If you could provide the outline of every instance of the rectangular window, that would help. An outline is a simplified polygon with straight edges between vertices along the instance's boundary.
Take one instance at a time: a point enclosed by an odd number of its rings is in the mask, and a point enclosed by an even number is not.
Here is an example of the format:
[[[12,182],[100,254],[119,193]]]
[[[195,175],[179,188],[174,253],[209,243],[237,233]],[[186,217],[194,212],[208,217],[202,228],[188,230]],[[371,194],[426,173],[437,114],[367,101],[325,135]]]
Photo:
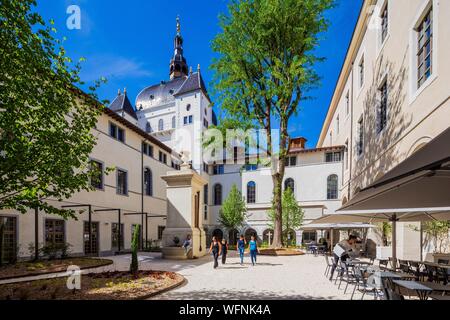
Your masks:
[[[17,252],[18,248],[17,243],[17,217],[12,217],[0,216],[0,227],[4,231],[0,234],[1,240],[0,238],[0,243],[2,251],[2,255],[0,257],[2,263],[15,263],[17,259]]]
[[[340,119],[339,114],[336,119],[337,127],[337,134],[339,134],[340,128]]]
[[[342,156],[341,152],[329,152],[325,154],[325,160],[327,163],[340,162],[342,157]]]
[[[110,128],[109,133],[110,131],[110,136],[122,142],[125,142],[125,133],[124,129],[120,128],[114,124],[112,123],[110,123]]]
[[[386,1],[386,3],[383,9],[382,8],[380,19],[381,17],[381,43],[385,43],[384,42],[387,37],[388,33],[388,26],[389,22],[388,17],[388,4]]]
[[[380,99],[378,108],[377,109],[377,133],[379,133],[383,131],[387,124],[387,119],[388,97],[388,92],[387,79],[380,88],[379,91],[379,95]]]
[[[203,123],[204,127],[207,128],[209,127],[209,124],[207,120],[205,119],[204,118]]]
[[[163,154],[160,150],[159,153],[158,158],[160,162],[163,162]]]
[[[164,152],[163,157],[163,163],[166,164],[167,164],[167,156]]]
[[[193,117],[194,116],[190,115],[188,120],[189,124],[192,124],[193,122]]]
[[[117,126],[111,123],[110,124],[110,136],[114,138],[117,138]]]
[[[122,142],[125,142],[125,131],[123,129],[119,128],[118,129],[117,139]]]
[[[348,115],[350,112],[350,101],[349,92],[347,92],[345,100],[347,101],[345,101],[346,105],[346,114]]]
[[[292,156],[290,157],[286,157],[285,160],[285,166],[288,167],[296,166],[297,164],[297,158],[296,156]]]
[[[207,205],[208,205],[208,184],[204,185],[204,204]]]
[[[161,240],[162,239],[162,235],[165,228],[165,226],[158,226],[158,233],[157,231],[158,235],[158,240]]]
[[[213,175],[220,175],[224,174],[224,165],[214,165],[213,168]]]
[[[97,189],[103,189],[103,163],[94,160],[90,160],[90,170],[92,171],[90,179],[91,181],[91,186]]]
[[[188,124],[188,118],[186,115],[183,119],[183,124],[186,125]]]
[[[45,245],[62,246],[65,242],[65,224],[64,220],[50,219],[46,219],[45,222]]]
[[[119,247],[119,238],[120,240],[120,248],[123,249],[124,247],[124,226],[122,223],[120,226],[120,238],[119,235],[119,224],[117,223],[112,223],[111,226],[111,237],[112,249],[118,249]]]
[[[360,86],[361,88],[364,84],[364,80],[365,74],[364,76],[365,70],[365,62],[364,57],[363,55],[359,64],[359,78]]]
[[[256,171],[258,169],[258,165],[256,164],[247,164],[245,168],[246,168],[246,171]]]
[[[144,142],[142,144],[142,151],[144,154],[150,156],[148,157],[153,157],[153,146],[148,144]]]
[[[207,163],[203,163],[203,171],[207,174],[209,174],[209,167]]]
[[[361,118],[358,122],[358,126],[357,145],[356,143],[357,149],[357,155],[360,156],[363,154],[364,150],[364,122],[362,116]]]
[[[432,62],[433,44],[433,9],[431,8],[429,12],[425,16],[421,22],[417,30],[418,36],[418,50],[417,54],[418,64],[418,88],[420,88],[427,79],[431,76],[432,72],[432,68],[433,60]]]
[[[84,224],[83,230],[84,248],[85,254],[98,254],[99,224],[98,222],[92,222],[91,225],[91,235],[92,247],[91,247],[89,239],[89,222],[85,221]]]
[[[349,165],[349,155],[348,150],[349,144],[348,140],[346,140],[345,145],[345,168],[348,169]]]
[[[119,169],[117,171],[117,194],[123,195],[127,195],[128,193],[128,189],[127,172]]]

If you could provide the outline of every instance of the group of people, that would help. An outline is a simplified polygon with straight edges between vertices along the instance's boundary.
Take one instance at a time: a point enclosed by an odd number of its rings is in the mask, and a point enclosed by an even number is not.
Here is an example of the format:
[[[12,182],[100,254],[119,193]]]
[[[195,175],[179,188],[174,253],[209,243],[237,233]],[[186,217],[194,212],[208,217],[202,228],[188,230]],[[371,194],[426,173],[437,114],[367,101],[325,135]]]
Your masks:
[[[222,264],[226,264],[226,259],[228,252],[229,247],[228,246],[228,242],[224,239],[221,241],[218,240],[217,237],[213,236],[209,251],[210,255],[212,253],[214,260],[214,264],[213,266],[215,270],[218,266],[218,257],[222,255]],[[257,252],[258,254],[259,250],[255,236],[251,236],[251,240],[249,242],[249,247],[251,260],[253,267],[256,263]],[[244,257],[245,249],[247,242],[242,234],[237,242],[236,248],[238,253],[240,257],[240,264],[243,265],[244,261]]]

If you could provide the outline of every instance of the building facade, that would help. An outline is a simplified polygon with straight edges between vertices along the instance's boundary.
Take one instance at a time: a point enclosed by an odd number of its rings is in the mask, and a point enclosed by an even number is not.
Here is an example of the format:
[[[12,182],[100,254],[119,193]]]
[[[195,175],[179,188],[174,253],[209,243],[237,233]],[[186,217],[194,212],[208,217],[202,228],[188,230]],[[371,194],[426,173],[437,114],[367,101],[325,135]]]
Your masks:
[[[269,167],[239,163],[235,152],[230,156],[225,155],[225,163],[204,160],[205,149],[202,144],[202,135],[209,127],[218,123],[201,74],[200,65],[194,73],[189,67],[182,48],[183,42],[179,21],[177,21],[177,31],[174,41],[174,54],[169,65],[169,79],[145,88],[137,95],[135,105],[131,103],[126,91],[119,91],[108,108],[103,111],[93,132],[98,141],[90,157],[92,165],[98,168],[103,173],[91,181],[96,191],[78,193],[61,202],[49,199],[57,207],[69,206],[76,211],[78,220],[64,220],[60,217],[30,210],[25,215],[11,210],[0,211],[0,218],[6,227],[4,235],[3,248],[4,257],[11,256],[27,257],[33,254],[36,241],[39,247],[69,244],[72,255],[107,255],[130,249],[132,234],[136,225],[140,225],[142,241],[161,239],[167,209],[166,184],[161,178],[169,171],[178,170],[182,161],[189,161],[194,169],[208,182],[201,195],[203,202],[203,226],[209,239],[214,235],[231,239],[235,238],[237,234],[254,235],[261,241],[270,241],[273,232],[269,227],[268,211],[271,206],[273,186]],[[305,138],[292,139],[283,187],[292,188],[299,203],[304,211],[304,223],[333,212],[340,206],[344,147],[331,145],[313,149],[305,148]],[[248,214],[244,226],[239,230],[225,230],[218,222],[220,207],[234,184],[241,191],[248,207]],[[291,230],[289,238],[299,244],[304,241],[317,240],[317,233]]]
[[[351,199],[355,194],[414,153],[450,126],[450,64],[447,58],[450,52],[450,44],[445,37],[450,30],[450,2],[441,0],[364,0],[361,12],[322,130],[317,147],[337,145],[345,145],[344,169],[340,187],[343,204]],[[405,223],[398,231],[399,257],[416,259],[420,256],[418,243],[420,239],[419,233]]]

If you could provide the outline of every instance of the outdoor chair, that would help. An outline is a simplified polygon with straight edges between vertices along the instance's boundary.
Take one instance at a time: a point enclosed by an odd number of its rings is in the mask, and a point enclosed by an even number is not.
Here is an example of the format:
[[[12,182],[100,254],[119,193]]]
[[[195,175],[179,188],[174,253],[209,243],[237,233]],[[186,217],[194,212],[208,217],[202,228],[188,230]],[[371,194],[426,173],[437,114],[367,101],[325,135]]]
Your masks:
[[[326,267],[324,274],[326,276],[328,276],[329,273],[333,265],[333,264],[330,260],[330,256],[326,254],[325,253]]]
[[[384,295],[386,300],[404,300],[404,298],[396,289],[394,284],[392,280],[392,278],[381,278],[381,280],[383,288]]]
[[[435,267],[435,278],[436,276],[435,282],[442,283],[446,286],[449,282],[449,275],[446,268]]]
[[[388,260],[379,260],[379,265],[380,269],[384,270],[388,270],[389,269],[388,266]]]
[[[398,260],[399,262],[399,269],[405,273],[411,274],[411,270],[409,265],[408,262],[409,261],[403,260]]]
[[[426,263],[424,264],[425,268],[425,272],[427,276],[427,281],[430,282],[439,282],[435,280],[437,279],[436,273],[436,269],[435,267],[430,265]]]
[[[334,273],[335,275],[336,273],[336,278],[334,283],[336,284],[338,279],[339,279],[339,276],[343,271],[341,267],[339,261],[341,260],[336,261],[336,258],[333,256],[331,256],[332,264],[337,266],[336,267]],[[331,281],[333,280],[331,279],[330,279]]]
[[[369,283],[368,279],[371,279],[366,277],[366,275],[365,271],[358,266],[354,266],[354,273],[356,280],[353,290],[351,298],[352,301],[356,290],[361,291],[362,293],[361,300],[363,300],[366,293],[371,292],[373,292],[374,296],[374,299],[376,299],[382,295],[378,288],[377,287],[375,282],[371,283]]]
[[[408,261],[410,268],[410,273],[416,277],[416,281],[423,281],[427,275],[427,273],[423,271],[422,270],[421,265],[419,262],[413,261]]]
[[[347,283],[346,284],[344,291],[345,295],[349,284],[356,284],[357,281],[355,276],[354,269],[353,267],[348,265],[345,261],[340,261],[340,265],[342,270],[340,274],[340,281],[338,287],[339,290],[343,281]]]

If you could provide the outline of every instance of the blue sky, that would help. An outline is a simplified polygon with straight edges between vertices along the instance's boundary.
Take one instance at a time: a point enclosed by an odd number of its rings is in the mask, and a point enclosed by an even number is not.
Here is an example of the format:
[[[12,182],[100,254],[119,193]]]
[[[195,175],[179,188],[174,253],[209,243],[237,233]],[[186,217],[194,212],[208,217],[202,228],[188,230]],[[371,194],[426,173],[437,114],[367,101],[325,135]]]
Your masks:
[[[59,37],[67,36],[68,40],[65,45],[68,55],[74,59],[84,57],[88,60],[83,65],[82,77],[87,83],[104,76],[109,80],[98,92],[100,98],[112,100],[119,89],[126,87],[130,100],[134,104],[136,95],[145,87],[159,82],[168,78],[169,63],[173,50],[173,40],[176,30],[175,16],[180,15],[181,23],[181,30],[184,40],[184,52],[188,63],[195,70],[199,63],[206,83],[210,83],[214,74],[208,69],[214,55],[210,47],[211,41],[220,30],[217,17],[219,13],[226,12],[227,0],[129,0],[125,1],[111,0],[38,0],[37,10],[47,19],[54,18]],[[317,71],[322,78],[322,86],[310,93],[315,99],[302,103],[298,115],[290,121],[290,136],[303,136],[307,138],[309,147],[314,147],[317,141],[359,12],[362,0],[338,0],[338,6],[326,13],[332,23],[327,33],[323,35],[317,54],[326,58],[325,62],[316,66]],[[66,21],[69,16],[66,12],[69,5],[78,5],[81,10],[81,30],[69,30],[66,26]]]

